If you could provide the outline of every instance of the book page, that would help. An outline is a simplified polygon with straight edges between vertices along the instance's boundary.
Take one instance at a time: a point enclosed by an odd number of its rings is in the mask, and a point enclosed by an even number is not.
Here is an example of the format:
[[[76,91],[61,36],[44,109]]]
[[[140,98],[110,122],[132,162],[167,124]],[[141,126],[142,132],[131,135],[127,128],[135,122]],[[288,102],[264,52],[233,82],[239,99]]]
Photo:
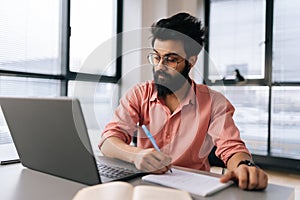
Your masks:
[[[112,183],[98,184],[100,185],[91,186],[82,189],[78,191],[73,200],[98,200],[102,199],[109,200],[115,200],[119,199],[126,200],[132,200],[133,186],[128,183],[124,182],[110,182]]]
[[[202,196],[206,196],[210,195],[227,187],[231,185],[233,182],[231,181],[227,183],[221,183],[219,179],[220,178],[210,176],[181,170],[172,168],[173,172],[173,173],[168,172],[164,174],[160,175],[147,175],[143,177],[142,176],[142,180],[163,185],[174,188],[180,189],[189,192],[193,194]]]
[[[168,188],[161,187],[155,186],[136,186],[134,189],[133,200],[151,200],[155,199],[172,200],[192,200],[192,199],[188,192],[187,192],[180,190]]]

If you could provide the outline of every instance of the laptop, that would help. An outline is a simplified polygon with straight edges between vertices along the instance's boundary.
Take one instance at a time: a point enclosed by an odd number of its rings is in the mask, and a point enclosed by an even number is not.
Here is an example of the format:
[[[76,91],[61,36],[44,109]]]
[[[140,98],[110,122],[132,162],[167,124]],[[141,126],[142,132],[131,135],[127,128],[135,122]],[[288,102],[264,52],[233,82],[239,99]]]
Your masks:
[[[67,179],[82,183],[88,185],[93,185],[106,182],[118,180],[128,180],[132,178],[144,175],[145,174],[135,168],[133,164],[119,160],[102,156],[95,157],[93,152],[84,118],[79,100],[75,98],[62,97],[52,98],[36,98],[0,97],[0,104],[18,154],[20,158],[22,165],[28,168]]]

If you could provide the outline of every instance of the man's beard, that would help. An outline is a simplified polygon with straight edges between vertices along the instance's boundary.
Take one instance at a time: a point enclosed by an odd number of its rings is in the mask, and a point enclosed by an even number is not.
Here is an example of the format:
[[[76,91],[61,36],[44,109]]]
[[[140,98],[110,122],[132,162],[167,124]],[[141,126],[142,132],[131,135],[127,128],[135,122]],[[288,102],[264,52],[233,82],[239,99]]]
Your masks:
[[[184,85],[185,81],[189,79],[189,77],[188,75],[190,70],[188,61],[186,61],[185,64],[185,66],[183,70],[179,72],[177,72],[175,76],[172,76],[168,74],[164,71],[162,70],[154,71],[154,67],[153,70],[154,79],[156,90],[157,88],[158,96],[161,97],[165,97],[168,95],[172,94],[178,90]],[[158,76],[160,75],[164,77],[164,79],[159,79]]]

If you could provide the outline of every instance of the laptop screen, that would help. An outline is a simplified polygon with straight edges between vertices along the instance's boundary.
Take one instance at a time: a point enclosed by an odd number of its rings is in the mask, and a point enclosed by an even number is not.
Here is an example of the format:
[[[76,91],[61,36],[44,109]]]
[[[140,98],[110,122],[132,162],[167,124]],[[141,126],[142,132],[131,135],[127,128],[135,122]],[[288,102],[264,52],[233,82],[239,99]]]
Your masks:
[[[64,178],[90,185],[101,183],[94,155],[93,154],[81,108],[78,100],[64,97],[58,98],[18,98],[0,97],[0,103],[15,145],[23,165],[29,168]]]

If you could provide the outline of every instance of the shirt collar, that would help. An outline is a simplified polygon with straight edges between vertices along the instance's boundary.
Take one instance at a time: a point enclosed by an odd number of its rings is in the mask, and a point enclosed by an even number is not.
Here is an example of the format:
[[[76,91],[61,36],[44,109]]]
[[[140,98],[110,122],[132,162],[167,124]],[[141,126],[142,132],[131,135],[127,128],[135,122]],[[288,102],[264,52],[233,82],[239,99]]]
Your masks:
[[[196,98],[195,89],[194,91],[195,85],[195,83],[192,79],[191,82],[190,86],[191,86],[188,92],[186,97],[183,100],[181,104],[182,106],[190,104],[195,105]]]
[[[158,101],[158,95],[155,85],[154,81],[152,81],[152,85],[154,89],[153,88],[153,92],[150,98],[150,102]]]

